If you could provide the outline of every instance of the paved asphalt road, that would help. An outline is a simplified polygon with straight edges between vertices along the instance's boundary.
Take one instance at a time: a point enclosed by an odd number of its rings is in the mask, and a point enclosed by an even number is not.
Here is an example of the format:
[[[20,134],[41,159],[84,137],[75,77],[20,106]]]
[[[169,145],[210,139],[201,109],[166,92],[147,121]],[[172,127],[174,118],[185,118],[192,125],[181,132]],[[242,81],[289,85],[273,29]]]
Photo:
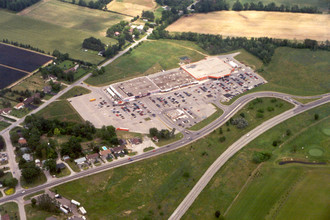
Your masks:
[[[17,190],[16,194],[0,198],[0,204],[8,201],[15,200],[22,196],[36,192],[48,188],[68,182],[113,168],[118,167],[139,161],[148,158],[152,157],[175,150],[199,139],[210,133],[215,129],[222,125],[233,115],[241,108],[246,104],[253,99],[257,97],[275,97],[285,99],[289,99],[288,95],[280,93],[270,92],[259,92],[245,95],[236,100],[232,105],[230,105],[223,115],[213,122],[199,131],[195,132],[190,131],[188,135],[187,133],[184,138],[174,143],[165,146],[154,151],[150,151],[142,154],[131,157],[130,159],[118,160],[110,163],[104,164],[98,167],[77,173],[71,176],[51,180],[44,184],[30,189],[24,190]],[[323,96],[325,97],[312,103],[304,105],[300,105],[280,115],[283,117],[288,118],[322,104],[326,103],[330,101],[330,96]],[[250,141],[256,136],[250,132],[251,136],[247,139]],[[267,129],[275,125],[273,125],[266,122],[262,125],[268,124]],[[266,130],[261,129],[262,132]],[[278,117],[275,118],[279,121]],[[226,162],[222,159],[223,163]]]
[[[198,196],[216,173],[230,158],[245,146],[260,135],[266,131],[286,120],[303,112],[311,109],[320,105],[330,102],[330,97],[328,97],[321,99],[309,104],[303,105],[298,105],[294,108],[287,111],[265,122],[251,131],[247,134],[243,136],[228,148],[225,152],[220,155],[217,159],[208,169],[193,188],[188,194],[169,218],[171,220],[177,220],[181,218],[193,203]]]

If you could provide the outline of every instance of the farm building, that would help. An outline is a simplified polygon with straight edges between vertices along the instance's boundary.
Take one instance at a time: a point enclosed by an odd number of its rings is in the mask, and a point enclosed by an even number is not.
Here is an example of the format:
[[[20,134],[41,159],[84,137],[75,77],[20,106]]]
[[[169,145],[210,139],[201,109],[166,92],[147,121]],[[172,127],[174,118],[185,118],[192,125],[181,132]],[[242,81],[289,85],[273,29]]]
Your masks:
[[[218,79],[223,77],[228,76],[233,72],[234,67],[230,64],[223,60],[218,57],[209,57],[205,59],[194,63],[191,63],[186,65],[182,65],[181,68],[193,77],[198,80],[203,80],[209,78]]]

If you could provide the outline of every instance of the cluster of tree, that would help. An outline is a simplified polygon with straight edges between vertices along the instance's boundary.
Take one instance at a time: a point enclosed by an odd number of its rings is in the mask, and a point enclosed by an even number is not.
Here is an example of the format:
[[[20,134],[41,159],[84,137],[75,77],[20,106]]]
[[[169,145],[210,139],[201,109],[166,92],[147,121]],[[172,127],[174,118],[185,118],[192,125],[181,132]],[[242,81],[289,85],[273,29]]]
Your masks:
[[[4,150],[6,146],[4,139],[0,134],[0,150]]]
[[[123,32],[123,31],[125,28],[128,29],[130,28],[128,26],[127,28],[128,22],[124,21],[120,21],[120,22],[114,25],[109,28],[108,27],[107,33],[107,37],[113,37],[115,34],[115,32],[119,32],[119,33]]]
[[[232,118],[231,117],[230,122],[233,126],[234,125],[239,129],[243,129],[247,127],[248,125],[248,121],[243,117],[238,117],[234,119]]]
[[[103,67],[99,68],[101,69],[95,68],[92,72],[92,76],[94,76],[94,77],[99,75],[103,75],[105,72],[105,68]]]
[[[15,188],[18,183],[18,180],[17,179],[12,177],[7,177],[9,178],[5,178],[2,182],[2,184],[4,187]],[[5,175],[5,171],[4,173],[3,169],[0,169],[0,178],[4,177]]]
[[[58,207],[60,206],[59,202],[54,198],[52,198],[47,194],[43,194],[37,197],[37,201],[35,200],[31,201],[32,205],[37,207],[38,209],[43,210],[49,212],[55,213],[59,212],[59,211]]]
[[[51,87],[53,92],[54,91],[56,93],[58,93],[60,91],[61,87],[61,83],[57,82],[53,82],[51,79],[50,84]],[[71,79],[67,81],[70,81],[72,80],[73,81],[74,76],[73,72],[70,72],[66,75],[68,75],[68,78],[66,79]]]
[[[277,4],[273,2],[266,5],[259,1],[257,4],[253,2],[249,3],[248,2],[243,5],[239,0],[237,0],[233,5],[232,10],[237,11],[247,10],[266,11],[276,11],[281,12],[308,13],[320,13],[320,11],[315,7],[301,7],[300,9],[298,5],[295,5],[291,7],[287,5],[288,6],[284,6],[282,3],[280,6],[275,5]]]
[[[186,10],[189,5],[193,3],[193,0],[156,0],[157,3],[161,5],[166,5],[171,7],[171,9],[182,10]]]
[[[162,28],[157,28],[153,32],[148,38],[158,39],[162,38],[167,39],[186,40],[195,42],[202,48],[207,51],[211,54],[217,54],[231,51],[242,48],[261,59],[265,64],[270,62],[276,48],[281,46],[285,46],[295,48],[308,48],[314,50],[320,49],[325,50],[330,50],[330,45],[329,41],[319,44],[317,41],[308,39],[304,40],[304,42],[297,42],[286,40],[277,39],[265,37],[261,38],[254,38],[248,39],[245,37],[230,37],[224,38],[220,35],[201,34],[189,32],[187,33],[177,33],[173,35],[170,35],[169,32]]]
[[[148,19],[150,21],[154,21],[155,17],[153,12],[151,11],[144,11],[143,9],[142,14],[142,18]]]
[[[74,4],[78,4],[79,6],[86,7],[93,9],[98,9],[103,10],[101,9],[106,8],[106,5],[112,1],[110,0],[105,0],[89,1],[88,3],[84,0],[78,0],[80,1],[73,0],[70,2],[65,0],[61,0],[61,1],[70,3]]]
[[[139,15],[135,16],[135,17],[131,19],[131,22],[133,22],[139,19]]]
[[[192,6],[192,10],[193,9],[197,12],[205,13],[213,11],[229,10],[229,4],[225,1],[227,0],[200,0],[200,1],[196,3],[196,4]]]
[[[84,155],[82,151],[82,147],[81,146],[80,141],[76,136],[75,138],[74,136],[70,138],[69,141],[63,144],[62,144],[60,152],[61,154],[61,156],[67,155],[71,157],[69,158],[75,159],[80,157]]]
[[[84,61],[77,59],[71,58],[68,53],[61,53],[60,51],[56,50],[54,50],[52,54],[52,56],[56,57],[58,61],[70,60],[78,63],[85,66],[92,66],[93,64],[89,62]]]
[[[118,140],[115,127],[111,126],[104,126],[99,130],[97,132],[97,136],[106,141],[110,144],[115,145],[119,145],[119,140]]]
[[[157,128],[150,128],[149,131],[150,137],[156,137],[160,140],[165,139],[169,139],[174,137],[175,135],[174,136],[175,130],[175,128],[172,129],[172,131],[170,131],[167,129],[163,129],[159,131],[158,130]]]
[[[12,107],[11,106],[11,104],[9,100],[21,102],[25,101],[23,100],[30,97],[34,94],[37,93],[41,94],[40,95],[40,98],[43,98],[45,95],[46,94],[42,91],[37,90],[33,91],[31,91],[27,89],[23,91],[13,90],[10,88],[6,89],[0,90],[0,98],[1,96],[3,97],[7,94],[6,99],[2,99],[1,101],[3,106],[6,108]],[[40,99],[35,97],[34,100],[34,104],[40,104],[41,100]],[[17,95],[15,99],[10,98],[13,97],[15,97],[13,96]]]
[[[8,9],[9,10],[18,12],[40,1],[41,0],[0,0],[0,8]]]
[[[252,159],[254,163],[259,163],[269,160],[271,158],[271,154],[267,152],[254,152],[253,157]]]
[[[32,46],[28,44],[23,44],[18,42],[10,41],[7,39],[3,39],[2,42],[5,43],[10,44],[15,46],[24,48],[35,51],[42,53],[45,53],[45,51],[38,48]],[[1,3],[1,0],[0,1]],[[49,55],[49,52],[48,53]]]
[[[25,159],[21,158],[19,162],[19,169],[21,169],[21,174],[24,179],[27,183],[31,183],[35,181],[39,177],[42,172],[40,168],[37,166],[36,165],[34,161],[28,162]]]
[[[42,76],[44,79],[48,78],[49,75],[53,75],[57,77],[59,79],[65,80],[71,82],[75,81],[74,80],[74,72],[71,71],[67,73],[64,73],[63,69],[56,65],[50,65],[43,68],[39,68],[39,72],[40,71]],[[53,88],[55,92],[58,92],[60,88],[58,88],[58,90],[55,88]],[[52,88],[56,83],[51,83]]]
[[[100,39],[97,39],[93,37],[88,38],[84,39],[82,46],[82,47],[86,49],[90,49],[96,51],[101,51],[105,50],[105,44],[102,43]]]

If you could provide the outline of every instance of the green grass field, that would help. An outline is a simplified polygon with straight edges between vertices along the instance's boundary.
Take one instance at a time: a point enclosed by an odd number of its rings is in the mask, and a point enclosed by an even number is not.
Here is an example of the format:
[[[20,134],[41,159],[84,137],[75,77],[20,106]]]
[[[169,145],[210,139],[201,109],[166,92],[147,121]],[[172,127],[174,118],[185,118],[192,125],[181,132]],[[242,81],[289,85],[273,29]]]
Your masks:
[[[8,127],[9,125],[10,127],[10,123],[8,123],[4,121],[0,121],[0,131]]]
[[[1,205],[0,206],[0,210],[1,216],[7,214],[10,216],[10,219],[20,219],[19,217],[19,213],[18,206],[16,202],[7,202],[9,203],[5,203]]]
[[[259,0],[264,4],[268,4],[273,2],[277,3],[275,4],[279,6],[282,5],[280,4],[292,6],[293,5],[297,5],[300,7],[318,7],[318,8],[326,10],[328,8],[328,4],[327,0],[275,0],[277,1],[271,0]],[[241,0],[239,1],[243,4],[247,2],[249,3],[253,2],[257,4],[260,1],[250,0]],[[237,1],[235,0],[230,0],[228,1],[227,1],[231,6]]]
[[[247,106],[243,110],[250,124],[246,129],[240,130],[229,124],[230,131],[227,131],[227,125],[223,126],[223,133],[226,137],[226,141],[222,143],[219,142],[219,129],[212,133],[210,135],[176,151],[172,152],[153,158],[122,167],[114,169],[85,178],[55,187],[62,196],[71,199],[75,199],[81,203],[87,211],[89,219],[107,219],[111,218],[120,219],[140,219],[144,218],[159,219],[167,219],[179,203],[195,184],[196,182],[210,165],[229,145],[235,141],[242,135],[269,118],[292,107],[292,105],[278,99],[277,103],[283,103],[283,107],[276,107],[276,111],[266,112],[263,119],[255,118],[255,111],[261,106],[266,106],[270,104],[269,99],[263,99],[262,103],[255,104],[256,109],[249,110]]]
[[[300,95],[315,95],[330,92],[330,74],[329,70],[330,52],[324,51],[312,51],[308,49],[295,49],[283,47],[276,49],[275,53],[269,65],[263,67],[265,71],[261,74],[269,83],[262,89],[274,90],[291,94]]]
[[[246,65],[251,67],[252,69],[256,70],[262,67],[263,63],[259,58],[255,56],[243,49],[238,50],[236,51],[241,53],[234,58],[236,59],[242,63]],[[236,52],[235,50],[234,52]]]
[[[180,57],[187,56],[193,61],[201,60],[204,56],[198,52],[194,50],[181,47],[176,44],[165,41],[148,41],[139,46],[133,50],[130,54],[126,54],[116,60],[112,63],[106,67],[106,73],[102,75],[95,77],[91,77],[86,80],[86,83],[93,85],[98,86],[106,85],[113,81],[125,79],[134,77],[142,75],[146,75],[158,72],[164,69],[167,70],[174,68],[179,67]],[[190,47],[196,47],[192,42]],[[189,48],[189,43],[185,46]]]
[[[24,206],[26,214],[27,219],[32,220],[44,220],[49,217],[52,216],[53,216],[59,219],[66,219],[65,215],[62,213],[58,213],[56,214],[45,211],[35,208],[32,207],[31,204],[29,204]]]
[[[52,103],[45,108],[38,112],[37,115],[44,117],[46,119],[57,119],[61,121],[67,121],[76,122],[80,123],[84,121],[80,115],[76,111],[67,100],[60,100],[62,101],[57,101]]]
[[[83,94],[87,94],[91,92],[90,90],[80,86],[76,86],[74,87],[60,97],[59,99],[66,99]]]
[[[71,57],[95,63],[97,63],[103,60],[103,58],[94,54],[88,52],[84,52],[81,48],[83,40],[92,36],[98,37],[98,34],[91,35],[91,33],[76,29],[63,27],[49,23],[22,16],[16,15],[0,9],[0,29],[2,30],[0,33],[0,39],[8,39],[11,41],[16,41],[20,43],[29,44],[35,47],[37,47],[43,50],[47,53],[48,52],[52,53],[54,49],[57,49],[63,53],[69,53]],[[104,43],[108,43],[107,41],[114,43],[115,41],[112,39],[104,37],[99,37]]]
[[[20,183],[22,187],[26,189],[35,187],[39,185],[43,184],[47,182],[47,179],[44,173],[42,171],[41,173],[35,181],[31,183],[28,183],[21,177]]]
[[[36,7],[27,13],[23,15],[31,18],[71,29],[72,30],[82,31],[96,37],[104,37],[108,28],[122,20],[128,20],[129,18],[118,14],[107,12],[100,10],[96,10],[90,9],[86,7],[82,7],[75,5],[66,3],[56,0],[51,0],[39,5],[39,7]],[[107,42],[103,42],[107,44],[111,42],[109,37]]]
[[[330,162],[330,154],[328,150],[329,136],[322,135],[323,128],[329,125],[330,104],[326,104],[294,117],[276,126],[255,139],[240,151],[223,166],[212,179],[187,212],[183,219],[198,219],[198,216],[204,216],[205,219],[212,219],[216,210],[220,210],[223,215],[241,190],[242,191],[240,195],[224,218],[229,219],[268,219],[267,213],[275,214],[276,209],[278,212],[278,217],[286,215],[281,212],[289,209],[293,212],[297,212],[289,207],[285,208],[287,203],[280,207],[284,194],[271,196],[273,190],[280,194],[283,190],[283,183],[277,186],[278,178],[285,176],[291,180],[287,182],[286,178],[281,181],[288,187],[298,181],[301,176],[305,178],[295,186],[295,189],[310,177],[304,175],[312,169],[316,169],[315,172],[319,172],[318,166],[288,165],[277,165],[278,161],[284,158],[296,158],[300,160],[320,161],[324,158],[305,158],[309,155],[307,150],[298,149],[293,153],[293,145],[307,140],[306,147],[312,143],[321,147],[325,150],[324,156]],[[256,169],[258,165],[252,162],[252,156],[255,151],[261,151],[272,152],[272,158],[260,168]],[[299,214],[299,216],[309,216],[308,211],[315,205],[301,201],[305,205],[298,210],[306,209],[306,212]],[[274,147],[272,144],[275,139],[281,142],[281,146]],[[314,191],[319,191],[319,187],[315,187],[318,179],[314,179],[314,185],[311,185]],[[254,198],[249,200],[257,186],[259,186],[260,191],[254,195]],[[288,203],[291,199],[296,200],[295,194],[289,194]],[[314,120],[314,113],[321,115],[319,121]],[[326,209],[321,205],[318,212],[323,214]],[[302,219],[300,218],[278,218],[281,219]],[[285,134],[289,128],[291,135]],[[316,203],[323,202],[322,197]],[[307,217],[303,219],[316,219],[312,217]],[[304,174],[296,177],[296,173]],[[329,172],[328,164],[325,169]],[[246,182],[248,183],[246,187],[243,187]],[[314,192],[317,197],[319,192]],[[250,190],[250,183],[256,185],[252,185]],[[323,174],[323,169],[319,171]],[[296,193],[293,189],[292,193]],[[312,214],[316,212],[309,212]]]

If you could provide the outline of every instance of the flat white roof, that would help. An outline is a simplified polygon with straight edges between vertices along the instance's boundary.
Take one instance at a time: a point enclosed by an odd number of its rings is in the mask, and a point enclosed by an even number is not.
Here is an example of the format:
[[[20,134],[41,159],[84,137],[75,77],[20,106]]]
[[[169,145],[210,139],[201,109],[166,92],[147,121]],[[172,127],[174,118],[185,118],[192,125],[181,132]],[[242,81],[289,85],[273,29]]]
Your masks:
[[[191,75],[196,79],[201,80],[199,79],[214,78],[220,78],[230,74],[232,71],[233,67],[223,60],[218,57],[209,57],[205,59],[194,63],[193,63],[181,66],[182,70],[183,69]]]

